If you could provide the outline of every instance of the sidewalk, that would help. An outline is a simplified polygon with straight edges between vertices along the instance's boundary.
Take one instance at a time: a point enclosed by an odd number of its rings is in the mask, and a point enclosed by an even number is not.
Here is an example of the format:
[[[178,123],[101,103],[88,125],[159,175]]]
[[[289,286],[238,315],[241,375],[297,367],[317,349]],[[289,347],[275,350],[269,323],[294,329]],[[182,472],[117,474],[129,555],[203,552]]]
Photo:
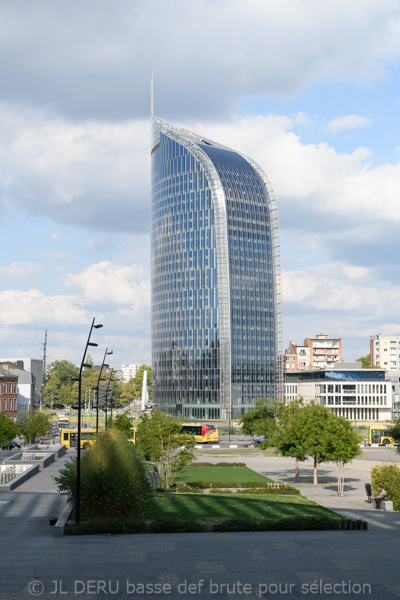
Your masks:
[[[368,522],[370,530],[400,530],[400,512],[386,512],[376,509],[373,504],[368,503],[365,488],[365,483],[370,482],[370,476],[371,468],[379,462],[375,460],[371,461],[357,459],[345,467],[345,477],[344,496],[337,496],[337,477],[336,466],[329,463],[323,463],[318,466],[318,486],[313,486],[313,464],[310,459],[300,464],[300,477],[295,479],[295,460],[291,458],[270,457],[250,457],[244,460],[248,467],[270,478],[295,487],[299,489],[302,495],[315,502],[348,518],[364,520]]]

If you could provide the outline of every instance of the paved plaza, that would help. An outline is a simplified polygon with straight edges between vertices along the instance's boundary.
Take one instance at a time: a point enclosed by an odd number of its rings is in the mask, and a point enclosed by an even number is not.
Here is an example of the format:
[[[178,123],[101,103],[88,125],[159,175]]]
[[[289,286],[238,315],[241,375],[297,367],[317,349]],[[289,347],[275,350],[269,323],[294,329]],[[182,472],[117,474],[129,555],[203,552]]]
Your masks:
[[[48,518],[60,515],[66,500],[59,495],[52,478],[66,459],[75,453],[70,450],[68,455],[57,461],[12,492],[0,492],[0,600],[22,600],[33,598],[58,600],[110,598],[215,599],[323,598],[346,599],[353,597],[388,600],[400,598],[400,514],[377,511],[366,501],[364,483],[369,480],[370,468],[383,456],[387,462],[387,455],[366,455],[346,469],[345,498],[337,497],[335,468],[330,465],[320,465],[319,472],[320,485],[316,489],[312,484],[312,464],[301,465],[300,480],[294,480],[294,460],[263,456],[262,452],[252,451],[235,456],[234,451],[225,451],[222,457],[215,452],[204,451],[198,458],[215,462],[228,459],[244,461],[250,468],[278,480],[296,484],[306,496],[344,515],[368,520],[369,531],[172,534],[89,536],[55,538]]]

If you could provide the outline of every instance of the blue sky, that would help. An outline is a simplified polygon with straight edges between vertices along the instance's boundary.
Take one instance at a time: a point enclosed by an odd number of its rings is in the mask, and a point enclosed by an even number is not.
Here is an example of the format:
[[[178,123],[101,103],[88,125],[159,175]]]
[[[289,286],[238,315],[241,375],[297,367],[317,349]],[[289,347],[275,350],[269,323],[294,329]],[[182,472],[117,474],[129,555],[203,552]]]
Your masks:
[[[400,140],[400,6],[390,0],[337,0],[328,4],[315,0],[200,0],[194,4],[183,0],[121,0],[113,6],[105,0],[59,3],[48,0],[21,0],[17,4],[0,2],[2,33],[0,40],[0,127],[0,222],[1,242],[0,275],[0,355],[40,357],[45,328],[48,332],[48,360],[65,358],[79,363],[92,317],[105,325],[95,333],[100,361],[107,346],[113,349],[114,368],[126,362],[150,362],[150,276],[149,272],[150,166],[150,77],[155,70],[155,115],[231,146],[255,159],[269,176],[276,198],[280,217],[283,278],[284,348],[292,338],[300,342],[321,332],[342,338],[344,358],[350,360],[369,352],[369,335],[400,332],[399,302]]]

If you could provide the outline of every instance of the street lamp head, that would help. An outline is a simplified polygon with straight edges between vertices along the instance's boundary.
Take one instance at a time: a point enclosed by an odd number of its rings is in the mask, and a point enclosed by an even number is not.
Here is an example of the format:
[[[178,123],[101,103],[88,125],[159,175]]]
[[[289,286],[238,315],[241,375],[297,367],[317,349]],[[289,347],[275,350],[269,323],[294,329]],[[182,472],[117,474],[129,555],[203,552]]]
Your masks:
[[[104,326],[101,324],[95,324],[93,327],[97,329],[101,328]]]
[[[92,368],[93,366],[92,364],[84,363],[82,365],[83,368]]]
[[[106,354],[108,355],[112,355],[113,354],[113,350],[109,350],[111,351],[107,351]]]
[[[103,367],[109,368],[109,364],[103,363]]]
[[[93,342],[88,342],[88,345],[91,346],[96,346],[97,348],[98,344]]]

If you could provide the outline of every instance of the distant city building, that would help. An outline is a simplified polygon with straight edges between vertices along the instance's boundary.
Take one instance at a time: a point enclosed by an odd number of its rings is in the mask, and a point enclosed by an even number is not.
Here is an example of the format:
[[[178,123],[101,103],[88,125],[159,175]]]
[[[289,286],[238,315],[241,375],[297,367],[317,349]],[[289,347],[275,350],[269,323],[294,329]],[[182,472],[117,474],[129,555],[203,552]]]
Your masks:
[[[152,221],[151,236],[152,258],[152,350],[153,398],[162,410],[170,414],[181,414],[190,419],[217,419],[238,418],[262,396],[283,398],[281,333],[281,313],[280,259],[278,213],[270,184],[265,174],[253,160],[219,143],[154,118],[152,122]]]
[[[316,400],[329,408],[336,414],[355,421],[384,421],[391,418],[393,398],[391,382],[385,379],[385,370],[361,369],[359,363],[349,363],[345,362],[323,370],[314,370],[302,372],[285,373],[285,399],[289,402],[302,398],[306,401]]]
[[[310,349],[310,369],[320,368],[323,369],[333,367],[335,363],[342,361],[342,343],[341,338],[329,338],[328,335],[322,333],[313,338],[306,338],[304,341],[304,346],[308,346]]]
[[[41,389],[43,378],[43,359],[21,358],[0,358],[0,364],[9,362],[26,371],[32,373],[34,379],[33,383],[34,387],[34,405],[38,406],[39,404]]]
[[[7,369],[0,367],[0,412],[3,412],[6,416],[10,417],[13,421],[17,421],[18,401],[18,377],[12,373]]]
[[[138,370],[140,365],[136,364],[123,364],[121,370],[122,374],[121,381],[124,383],[128,382],[130,379],[135,378],[137,371]]]
[[[283,367],[284,371],[300,371],[309,370],[311,367],[310,350],[310,346],[298,346],[296,341],[290,341],[288,348],[283,356]]]
[[[390,335],[385,335],[379,334],[375,336],[371,336],[370,341],[370,353],[371,365],[379,367],[388,371],[400,371],[400,334]]]

